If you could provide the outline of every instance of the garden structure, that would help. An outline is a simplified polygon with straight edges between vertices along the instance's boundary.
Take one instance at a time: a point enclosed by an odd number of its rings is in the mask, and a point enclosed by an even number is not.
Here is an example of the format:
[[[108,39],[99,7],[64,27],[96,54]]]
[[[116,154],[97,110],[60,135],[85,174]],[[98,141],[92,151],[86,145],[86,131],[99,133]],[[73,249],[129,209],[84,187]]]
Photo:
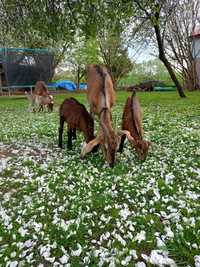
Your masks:
[[[46,84],[52,78],[53,74],[53,53],[47,49],[41,49],[19,48],[0,48],[0,92],[2,93],[6,91],[10,92],[19,88],[28,88],[32,89],[38,80],[43,80]]]

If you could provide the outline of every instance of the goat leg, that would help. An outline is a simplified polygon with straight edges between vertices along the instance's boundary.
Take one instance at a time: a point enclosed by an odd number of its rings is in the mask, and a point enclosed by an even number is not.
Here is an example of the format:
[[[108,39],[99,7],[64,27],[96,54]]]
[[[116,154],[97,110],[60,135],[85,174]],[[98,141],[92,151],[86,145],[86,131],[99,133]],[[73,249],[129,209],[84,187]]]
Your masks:
[[[72,131],[72,137],[75,139],[77,139],[76,132],[76,128],[73,128]]]
[[[126,137],[126,135],[122,135],[121,140],[119,147],[118,152],[122,153],[123,151],[124,144]]]
[[[41,103],[38,108],[38,112],[43,112],[43,105]]]
[[[64,124],[64,120],[61,116],[60,118],[60,122],[59,133],[59,147],[62,148],[63,148],[62,143],[63,128]]]
[[[70,151],[72,148],[72,139],[73,135],[71,127],[69,130],[68,128],[68,133],[67,131],[68,137],[67,147]]]

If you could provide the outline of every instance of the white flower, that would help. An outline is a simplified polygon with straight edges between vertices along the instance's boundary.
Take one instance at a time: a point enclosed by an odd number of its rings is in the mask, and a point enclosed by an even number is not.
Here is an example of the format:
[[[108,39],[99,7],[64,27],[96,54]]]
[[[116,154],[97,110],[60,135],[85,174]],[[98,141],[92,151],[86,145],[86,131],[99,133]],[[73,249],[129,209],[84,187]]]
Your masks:
[[[82,248],[80,244],[78,243],[77,245],[78,249],[74,251],[72,251],[71,255],[74,256],[80,256],[80,255],[82,252]]]
[[[136,251],[137,250],[130,250],[129,253],[134,259],[137,259],[138,257]]]
[[[166,175],[165,176],[165,180],[166,184],[170,184],[173,180],[175,176],[171,173],[170,173]]]
[[[12,258],[14,258],[15,257],[17,253],[15,251],[11,253],[10,256]]]
[[[168,256],[166,255],[161,254],[165,252],[157,250],[153,250],[150,255],[149,260],[150,263],[153,264],[160,266],[162,266],[166,265],[171,267],[175,267],[177,266],[173,259],[168,258]]]
[[[146,267],[146,264],[143,262],[137,262],[135,265],[135,267]]]
[[[157,247],[159,248],[160,247],[164,247],[165,245],[165,243],[158,237],[156,237],[157,243]]]
[[[127,266],[131,260],[133,258],[131,256],[127,256],[124,260],[121,261],[121,263],[123,266]]]
[[[121,210],[119,214],[120,214],[120,215],[125,221],[127,218],[131,213],[129,209],[127,208],[129,207],[125,207],[125,208]]]
[[[24,237],[28,231],[27,230],[27,229],[22,228],[24,227],[20,227],[18,230],[18,231],[22,237]]]
[[[26,241],[23,245],[23,247],[30,248],[34,243],[34,241],[33,241],[29,239],[29,240]]]
[[[59,257],[59,261],[63,264],[66,264],[68,262],[69,258],[69,256],[67,255],[63,255],[60,259]]]
[[[115,267],[115,262],[112,260],[109,265],[108,267]]]
[[[139,243],[144,240],[146,239],[146,233],[143,229],[141,232],[140,230],[140,234],[139,232],[134,239],[135,241],[139,241],[137,242]]]
[[[118,234],[115,234],[116,239],[124,246],[126,245],[126,241]]]
[[[18,265],[18,261],[12,261],[11,263],[10,261],[9,267],[16,267]]]
[[[195,255],[197,256],[194,256],[195,267],[200,267],[200,255]]]
[[[165,226],[164,231],[165,229],[166,235],[166,237],[171,238],[175,237],[174,236],[174,233],[172,231],[170,227]]]

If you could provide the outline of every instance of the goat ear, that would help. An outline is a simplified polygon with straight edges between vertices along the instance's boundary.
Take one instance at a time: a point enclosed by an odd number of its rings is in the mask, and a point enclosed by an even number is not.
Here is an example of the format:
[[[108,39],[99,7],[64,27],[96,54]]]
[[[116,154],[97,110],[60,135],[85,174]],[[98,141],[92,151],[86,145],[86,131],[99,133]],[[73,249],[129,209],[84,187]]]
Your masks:
[[[91,152],[94,147],[99,144],[101,140],[101,136],[97,136],[96,138],[92,140],[88,143],[85,143],[83,146],[81,153],[81,158],[83,159],[87,153]]]
[[[133,118],[135,126],[139,135],[142,137],[143,135],[142,118],[142,114],[141,107],[139,99],[134,95],[136,94],[133,94],[131,98],[133,111]]]

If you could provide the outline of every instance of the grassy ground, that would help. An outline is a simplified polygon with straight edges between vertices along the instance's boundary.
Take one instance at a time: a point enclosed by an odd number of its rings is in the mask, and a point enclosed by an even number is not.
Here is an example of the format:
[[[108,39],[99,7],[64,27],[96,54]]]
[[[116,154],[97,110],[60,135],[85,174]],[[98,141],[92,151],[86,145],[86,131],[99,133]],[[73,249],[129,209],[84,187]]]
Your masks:
[[[83,142],[81,133],[76,140],[72,151],[60,150],[57,146],[58,112],[58,106],[66,96],[74,96],[82,102],[87,103],[85,94],[70,94],[55,96],[56,107],[53,113],[36,114],[27,112],[27,100],[22,97],[0,97],[0,258],[0,266],[69,266],[73,267],[84,266],[134,266],[138,267],[151,266],[200,266],[200,217],[200,93],[190,93],[186,99],[180,99],[175,92],[169,93],[140,93],[139,96],[143,110],[145,138],[153,143],[151,150],[145,162],[140,162],[131,146],[127,142],[123,154],[118,154],[115,167],[111,169],[106,165],[101,153],[90,155],[84,160],[80,160],[80,153]],[[120,128],[123,105],[129,93],[119,92],[113,114],[114,126]]]

